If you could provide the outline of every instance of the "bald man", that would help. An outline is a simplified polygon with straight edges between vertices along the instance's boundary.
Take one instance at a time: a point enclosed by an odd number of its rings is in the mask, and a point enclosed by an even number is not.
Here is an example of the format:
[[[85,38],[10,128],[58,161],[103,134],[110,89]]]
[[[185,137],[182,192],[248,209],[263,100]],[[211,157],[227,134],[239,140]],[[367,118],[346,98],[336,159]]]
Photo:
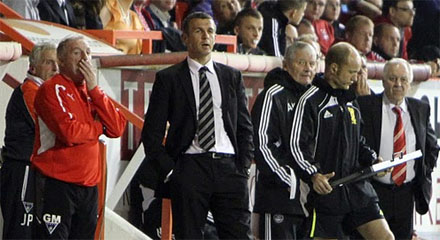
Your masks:
[[[290,148],[294,161],[296,174],[304,181],[310,184],[311,190],[307,200],[311,202],[313,209],[312,215],[313,227],[309,237],[317,239],[344,239],[353,229],[357,229],[365,239],[394,239],[389,227],[380,212],[377,195],[369,182],[364,180],[334,188],[329,185],[329,180],[339,179],[353,173],[360,168],[368,166],[377,160],[376,153],[367,146],[364,139],[360,134],[361,117],[355,102],[355,93],[349,90],[350,85],[357,80],[357,75],[361,67],[361,58],[357,50],[348,43],[339,43],[331,47],[326,57],[325,74],[319,74],[315,77],[313,86],[307,90],[297,104],[291,132]]]

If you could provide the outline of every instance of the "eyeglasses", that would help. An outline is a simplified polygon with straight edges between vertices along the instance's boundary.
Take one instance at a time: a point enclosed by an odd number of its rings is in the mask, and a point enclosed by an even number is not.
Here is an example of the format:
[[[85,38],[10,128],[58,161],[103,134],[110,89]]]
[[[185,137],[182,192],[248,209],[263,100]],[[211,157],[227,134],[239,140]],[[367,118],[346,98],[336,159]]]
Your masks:
[[[397,7],[395,8],[401,10],[405,12],[410,12],[415,13],[416,12],[416,8],[407,8]]]

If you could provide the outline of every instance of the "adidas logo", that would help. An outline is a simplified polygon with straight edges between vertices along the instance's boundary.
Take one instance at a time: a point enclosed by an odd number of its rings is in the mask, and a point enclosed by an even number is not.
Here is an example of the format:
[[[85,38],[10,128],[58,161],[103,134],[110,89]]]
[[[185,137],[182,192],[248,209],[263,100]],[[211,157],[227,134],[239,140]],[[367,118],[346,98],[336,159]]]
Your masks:
[[[333,114],[331,113],[327,110],[326,111],[324,114],[324,119],[325,119],[333,117]]]

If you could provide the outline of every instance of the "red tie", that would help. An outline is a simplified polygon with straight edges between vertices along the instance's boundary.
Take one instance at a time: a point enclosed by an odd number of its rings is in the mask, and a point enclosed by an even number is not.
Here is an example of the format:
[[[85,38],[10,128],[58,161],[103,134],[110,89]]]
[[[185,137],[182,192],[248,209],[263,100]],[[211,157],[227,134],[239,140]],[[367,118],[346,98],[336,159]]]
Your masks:
[[[396,124],[394,129],[393,148],[393,157],[398,156],[402,154],[406,154],[406,146],[405,135],[400,107],[395,106],[392,110],[396,113],[397,117]],[[406,163],[402,163],[394,168],[392,172],[392,179],[395,183],[398,186],[402,185],[404,181],[406,178]]]

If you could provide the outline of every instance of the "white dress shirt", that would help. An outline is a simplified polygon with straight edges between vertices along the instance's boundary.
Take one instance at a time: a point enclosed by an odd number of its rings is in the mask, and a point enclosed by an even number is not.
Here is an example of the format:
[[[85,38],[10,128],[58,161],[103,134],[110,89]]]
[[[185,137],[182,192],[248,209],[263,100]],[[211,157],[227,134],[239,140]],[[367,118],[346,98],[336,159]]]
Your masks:
[[[218,78],[214,68],[212,58],[206,65],[202,65],[189,57],[187,57],[187,60],[190,72],[194,94],[196,106],[196,116],[198,116],[199,108],[199,69],[205,66],[209,69],[206,74],[210,87],[213,99],[213,106],[215,130],[215,146],[208,151],[212,152],[234,154],[235,154],[234,148],[226,132],[224,127],[224,123],[222,117],[222,108],[221,110],[222,98],[221,91]],[[192,143],[185,153],[189,154],[202,153],[205,151],[199,146],[198,139],[197,133]]]
[[[392,110],[396,105],[390,102],[385,93],[383,93],[382,110],[382,122],[380,148],[379,154],[385,161],[393,158],[393,146],[394,130],[397,118],[397,115]],[[404,99],[400,106],[402,110],[402,119],[405,133],[406,147],[406,153],[410,153],[416,151],[416,138],[414,129],[412,125],[410,115],[405,99]],[[415,160],[411,160],[407,162],[406,176],[405,183],[411,181],[415,176]],[[384,177],[374,177],[378,181],[387,184],[394,184],[393,179],[392,181],[391,173],[387,173]]]

